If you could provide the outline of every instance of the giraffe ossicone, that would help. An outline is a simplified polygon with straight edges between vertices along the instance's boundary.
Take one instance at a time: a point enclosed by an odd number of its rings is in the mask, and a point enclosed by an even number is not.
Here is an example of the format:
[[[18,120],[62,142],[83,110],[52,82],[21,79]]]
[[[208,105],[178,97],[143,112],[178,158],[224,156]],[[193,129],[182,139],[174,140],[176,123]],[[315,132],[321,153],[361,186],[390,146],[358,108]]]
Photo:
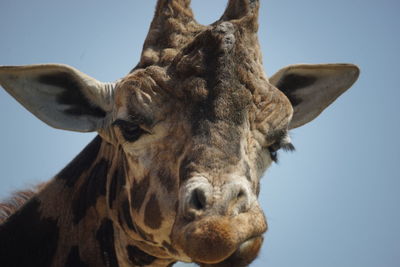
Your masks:
[[[140,62],[128,75],[114,83],[102,83],[67,65],[51,64],[0,67],[0,85],[12,96],[39,119],[55,128],[84,132],[98,131],[98,135],[68,166],[36,192],[16,199],[26,203],[13,212],[5,212],[5,208],[12,209],[12,205],[3,204],[3,216],[0,228],[0,262],[6,266],[168,266],[178,261],[195,262],[203,266],[247,266],[255,259],[263,243],[263,235],[267,228],[266,219],[258,201],[260,177],[274,160],[279,149],[293,149],[287,132],[311,121],[356,81],[360,72],[354,64],[308,64],[292,65],[284,68],[268,79],[263,69],[257,34],[259,1],[249,0],[230,0],[224,13],[219,20],[208,26],[201,25],[194,19],[189,0],[159,0],[149,32],[144,44]]]

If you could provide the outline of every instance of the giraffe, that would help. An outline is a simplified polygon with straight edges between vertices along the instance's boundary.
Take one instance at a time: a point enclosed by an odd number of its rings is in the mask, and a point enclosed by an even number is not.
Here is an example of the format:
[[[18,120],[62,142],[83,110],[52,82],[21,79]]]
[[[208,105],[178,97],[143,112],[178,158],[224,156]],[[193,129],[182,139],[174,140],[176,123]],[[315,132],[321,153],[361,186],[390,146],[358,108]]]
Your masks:
[[[155,15],[144,43],[140,61],[125,77],[113,83],[100,82],[70,66],[57,64],[0,67],[0,85],[12,96],[38,118],[52,127],[64,130],[99,133],[92,142],[52,179],[34,190],[16,195],[14,203],[3,204],[0,231],[0,262],[6,266],[172,266],[176,261],[195,262],[202,266],[247,266],[255,259],[262,245],[267,222],[258,200],[261,176],[277,158],[278,149],[294,150],[288,132],[311,121],[354,83],[360,74],[358,68],[351,64],[301,64],[285,67],[268,79],[263,69],[257,36],[259,0],[229,0],[225,11],[219,20],[208,26],[201,25],[194,19],[189,0],[158,0]]]

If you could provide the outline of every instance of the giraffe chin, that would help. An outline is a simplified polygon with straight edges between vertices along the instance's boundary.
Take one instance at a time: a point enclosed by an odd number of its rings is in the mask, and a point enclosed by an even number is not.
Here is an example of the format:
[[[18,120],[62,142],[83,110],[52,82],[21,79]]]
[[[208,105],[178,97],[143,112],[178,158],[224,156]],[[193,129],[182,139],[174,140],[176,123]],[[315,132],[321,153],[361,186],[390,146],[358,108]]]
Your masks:
[[[246,241],[240,245],[240,247],[230,256],[226,259],[220,262],[212,264],[206,264],[198,262],[202,267],[233,267],[233,266],[237,267],[248,266],[257,257],[262,245],[263,241],[263,237],[259,236]]]
[[[263,215],[253,216],[250,214],[241,214],[234,217],[224,216],[207,217],[190,223],[184,227],[178,235],[177,244],[185,253],[189,257],[195,262],[205,266],[245,266],[255,259],[261,247],[263,240],[262,234],[266,231],[267,226]],[[252,223],[246,225],[245,221],[251,221]],[[244,264],[237,265],[240,261]]]

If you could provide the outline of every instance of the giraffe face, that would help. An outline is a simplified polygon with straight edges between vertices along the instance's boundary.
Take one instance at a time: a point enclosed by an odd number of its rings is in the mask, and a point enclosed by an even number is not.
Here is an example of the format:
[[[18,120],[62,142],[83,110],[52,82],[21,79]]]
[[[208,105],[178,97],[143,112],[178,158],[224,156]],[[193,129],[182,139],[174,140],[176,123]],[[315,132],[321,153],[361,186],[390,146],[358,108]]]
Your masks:
[[[280,144],[285,137],[284,122],[281,129],[271,129],[283,134],[277,135],[272,132],[265,132],[265,124],[256,122],[257,112],[260,116],[263,110],[258,110],[251,94],[243,89],[243,95],[238,96],[237,102],[245,100],[245,103],[237,103],[219,110],[218,103],[224,101],[231,93],[221,95],[212,100],[203,108],[204,102],[185,98],[177,98],[165,92],[165,88],[155,85],[152,90],[135,87],[129,81],[130,77],[126,81],[122,81],[116,92],[116,117],[110,128],[115,143],[122,147],[126,160],[127,193],[132,220],[145,236],[153,236],[151,241],[161,245],[170,244],[171,248],[169,252],[181,260],[191,260],[210,263],[220,262],[238,250],[242,244],[253,248],[250,255],[255,256],[255,251],[261,246],[261,236],[266,229],[266,222],[257,199],[259,191],[261,175],[272,162],[270,147],[274,144]],[[286,116],[281,117],[288,123],[291,115],[291,107],[288,103]],[[239,118],[232,123],[232,114],[225,114],[226,109],[235,109],[232,113]],[[222,253],[214,254],[216,245]]]
[[[0,67],[0,84],[23,105],[41,120],[54,127],[74,131],[97,131],[104,140],[113,145],[116,151],[112,163],[115,173],[107,176],[108,198],[113,200],[108,211],[118,230],[120,243],[126,239],[137,241],[136,245],[149,254],[162,258],[226,266],[246,266],[255,258],[263,242],[262,234],[267,230],[266,220],[258,202],[260,178],[265,170],[276,158],[276,153],[280,148],[293,149],[287,131],[311,121],[355,82],[359,73],[357,66],[346,64],[294,65],[284,68],[268,80],[263,69],[257,36],[259,0],[230,0],[221,19],[209,26],[199,25],[194,19],[187,0],[158,0],[156,14],[147,37],[140,62],[131,73],[114,84],[101,83],[71,67],[63,65],[36,65],[17,67]],[[124,184],[114,184],[114,176],[123,177]]]
[[[104,137],[122,148],[127,163],[126,178],[129,182],[127,188],[129,198],[120,202],[129,204],[129,215],[143,234],[152,237],[151,243],[162,245],[168,244],[170,256],[187,261],[192,260],[203,263],[216,263],[225,260],[233,254],[250,262],[257,254],[262,242],[262,235],[267,229],[265,218],[257,200],[259,192],[261,175],[274,159],[278,147],[290,145],[287,132],[293,109],[286,96],[269,84],[253,51],[249,52],[241,48],[242,43],[238,25],[224,22],[206,29],[172,59],[169,67],[151,66],[135,70],[117,84],[115,91],[115,103],[109,128],[101,130]],[[239,67],[244,63],[259,71],[253,74]],[[237,66],[237,73],[232,73],[232,66]],[[240,44],[236,50],[235,42]],[[190,70],[195,65],[196,70]]]

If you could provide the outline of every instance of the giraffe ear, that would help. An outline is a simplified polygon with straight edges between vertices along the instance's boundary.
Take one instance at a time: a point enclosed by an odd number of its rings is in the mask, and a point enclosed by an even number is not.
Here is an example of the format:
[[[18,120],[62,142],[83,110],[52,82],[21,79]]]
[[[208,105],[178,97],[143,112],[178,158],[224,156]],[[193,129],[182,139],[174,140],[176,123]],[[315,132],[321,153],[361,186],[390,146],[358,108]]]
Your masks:
[[[112,110],[114,90],[115,84],[109,83],[102,83],[75,69],[67,65],[53,64],[43,64],[41,65],[13,66],[0,66],[0,85],[11,95],[28,110],[45,123],[53,127],[66,130],[85,132],[94,131],[103,127],[105,123],[107,114]]]
[[[280,70],[270,78],[270,83],[276,87],[286,95],[290,101],[294,110],[293,117],[288,129],[296,128],[309,122],[315,118],[338,97],[353,85],[359,75],[359,70],[357,66],[350,64],[300,64],[298,65],[290,65]]]

